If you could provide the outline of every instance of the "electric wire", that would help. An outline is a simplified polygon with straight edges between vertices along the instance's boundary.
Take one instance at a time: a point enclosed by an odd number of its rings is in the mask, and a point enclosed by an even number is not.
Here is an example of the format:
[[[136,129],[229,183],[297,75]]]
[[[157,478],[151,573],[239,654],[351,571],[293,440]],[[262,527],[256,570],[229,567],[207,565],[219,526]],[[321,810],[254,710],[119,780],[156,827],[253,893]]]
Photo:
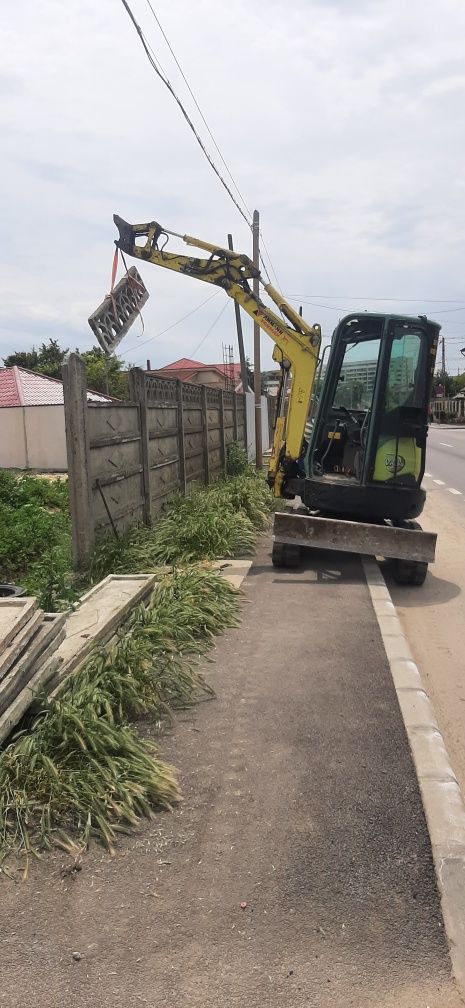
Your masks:
[[[157,64],[157,60],[151,51],[150,47],[146,40],[141,28],[136,20],[127,0],[121,0],[139,36],[142,45],[152,67],[157,75],[172,95],[186,120],[207,160],[239,212],[250,228],[250,223],[247,217],[227,183],[204,144],[192,120],[175,91],[168,78]]]
[[[459,299],[437,299],[400,297],[375,297],[366,295],[362,296],[307,294],[293,294],[288,296],[294,300],[305,300],[316,297],[328,300],[336,300],[347,301],[354,300],[359,302],[363,301],[400,302],[415,303],[444,304],[465,305],[465,300]]]
[[[149,0],[147,0],[157,23],[182,75],[215,146],[234,186],[249,215],[243,210],[211,156],[192,120],[174,89],[135,17],[127,0],[121,0],[132,23],[139,36],[142,46],[153,69],[175,100],[211,167],[249,228],[252,229],[252,224],[250,220],[250,211],[232,175],[194,95],[155,12]],[[271,283],[271,278],[262,254],[259,252],[260,260],[269,282]],[[271,259],[260,232],[265,250],[269,260],[272,271],[277,279]]]
[[[220,311],[211,325],[198,344],[192,352],[192,357],[196,354],[205,341],[217,324],[228,306],[229,301],[225,301]]]
[[[147,0],[148,6],[167,45],[179,71],[193,100],[195,105],[231,181],[250,219],[252,217],[252,213],[233,175],[217,142],[187,78],[176,55],[152,4],[151,0]],[[261,241],[266,254],[277,285],[279,287],[278,277],[269,252],[263,237],[263,232],[259,230]],[[264,259],[260,251],[259,252],[260,260],[269,282],[271,283],[271,278]],[[248,223],[250,228],[252,227],[249,219]]]
[[[219,295],[220,291],[217,290],[193,309],[188,312],[179,319],[160,332],[148,337],[132,347],[124,351],[125,355],[145,345],[149,342],[160,337],[174,328],[191,316],[209,302]]]
[[[146,0],[148,5],[174,60],[191,96],[205,126],[216,149],[229,177],[235,188],[237,193],[250,217],[251,217],[251,211],[232,174],[221,150],[215,138],[204,114],[190,85],[175,53],[159,19],[150,0]]]

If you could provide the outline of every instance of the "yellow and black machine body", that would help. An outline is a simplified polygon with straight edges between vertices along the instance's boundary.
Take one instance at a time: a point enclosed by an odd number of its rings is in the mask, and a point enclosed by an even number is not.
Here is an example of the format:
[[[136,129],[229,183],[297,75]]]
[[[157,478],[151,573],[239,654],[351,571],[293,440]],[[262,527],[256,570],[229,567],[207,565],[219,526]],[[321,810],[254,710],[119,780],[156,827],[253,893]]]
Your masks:
[[[156,222],[132,225],[115,215],[114,220],[120,235],[115,245],[130,256],[223,288],[274,342],[273,358],[282,368],[268,478],[274,497],[301,500],[304,507],[288,509],[275,515],[272,559],[275,566],[296,566],[302,547],[311,546],[387,556],[394,561],[394,575],[404,583],[420,584],[425,578],[428,561],[434,559],[436,534],[423,532],[413,520],[421,513],[426,497],[421,485],[424,472],[429,402],[440,326],[423,316],[415,317],[358,312],[345,317],[334,331],[328,362],[320,356],[321,326],[308,324],[270,283],[264,283],[259,271],[248,256],[166,229]],[[165,251],[170,235],[209,253],[204,259]],[[253,291],[250,281],[257,278],[281,314],[272,310]],[[114,334],[119,325],[116,317],[111,323]]]

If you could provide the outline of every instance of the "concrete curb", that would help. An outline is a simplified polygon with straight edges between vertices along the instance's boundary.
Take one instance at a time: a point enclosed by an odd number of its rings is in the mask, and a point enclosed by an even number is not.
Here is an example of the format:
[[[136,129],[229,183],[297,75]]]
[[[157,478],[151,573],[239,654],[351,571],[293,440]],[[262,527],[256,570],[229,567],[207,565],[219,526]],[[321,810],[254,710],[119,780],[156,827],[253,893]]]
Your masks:
[[[444,741],[438,727],[433,709],[412,656],[388,589],[376,561],[370,557],[364,557],[363,563],[366,580],[388,659],[416,770],[428,827],[454,975],[461,992],[465,993],[465,807],[457,781],[450,764]]]

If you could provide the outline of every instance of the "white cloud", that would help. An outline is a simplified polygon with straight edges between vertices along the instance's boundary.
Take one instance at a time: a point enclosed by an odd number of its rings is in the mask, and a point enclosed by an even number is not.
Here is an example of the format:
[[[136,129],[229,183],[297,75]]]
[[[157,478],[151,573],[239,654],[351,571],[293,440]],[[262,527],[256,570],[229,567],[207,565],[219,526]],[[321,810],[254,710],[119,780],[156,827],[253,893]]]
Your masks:
[[[444,324],[451,363],[458,363],[462,313],[408,299],[465,299],[462,268],[465,240],[462,103],[465,13],[461,0],[445,0],[441,7],[424,3],[294,0],[287,3],[237,0],[234,4],[159,0],[155,8],[248,204],[260,207],[265,240],[283,290],[335,309],[308,308],[311,321],[321,321],[325,332],[351,307],[383,307],[369,297],[406,299],[385,305],[414,313],[426,310]],[[169,228],[223,243],[231,230],[237,247],[250,251],[250,234],[209,168],[173,101],[151,70],[122,5],[116,0],[18,1],[4,12],[5,34],[0,81],[0,113],[3,147],[0,355],[43,341],[49,333],[67,345],[87,347],[93,341],[86,319],[108,290],[114,232],[113,211],[134,222],[156,218]],[[220,311],[221,295],[157,341],[142,345],[142,340],[165,329],[207,297],[210,289],[145,265],[141,268],[151,295],[145,313],[146,336],[137,338],[137,323],[121,346],[132,362],[159,364],[192,353]],[[133,9],[170,78],[192,110],[192,105],[145,0],[133,0]],[[221,342],[234,342],[234,315],[230,305],[199,351],[207,360],[221,359]],[[251,325],[246,328],[247,346],[251,351]],[[271,357],[264,338],[264,360]]]

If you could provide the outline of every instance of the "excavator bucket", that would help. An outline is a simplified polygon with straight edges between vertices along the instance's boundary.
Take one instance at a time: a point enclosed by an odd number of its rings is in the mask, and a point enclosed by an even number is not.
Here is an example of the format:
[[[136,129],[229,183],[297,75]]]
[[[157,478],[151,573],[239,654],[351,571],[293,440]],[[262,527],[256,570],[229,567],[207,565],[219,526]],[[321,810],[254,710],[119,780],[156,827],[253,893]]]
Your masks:
[[[419,528],[396,527],[388,523],[374,524],[288,512],[277,512],[274,519],[273,542],[289,546],[325,549],[424,563],[433,562],[435,557],[436,534],[424,531]]]

